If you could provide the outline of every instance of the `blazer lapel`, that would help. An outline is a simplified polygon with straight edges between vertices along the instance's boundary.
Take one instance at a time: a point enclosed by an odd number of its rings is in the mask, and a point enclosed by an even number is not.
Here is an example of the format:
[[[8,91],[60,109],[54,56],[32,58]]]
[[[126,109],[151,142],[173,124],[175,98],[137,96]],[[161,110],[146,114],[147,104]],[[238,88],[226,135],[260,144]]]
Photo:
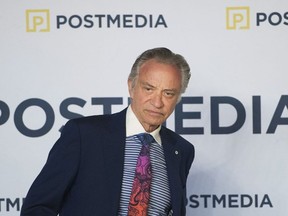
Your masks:
[[[173,211],[173,215],[180,215],[181,205],[182,201],[183,193],[182,183],[180,175],[180,169],[181,153],[179,149],[177,147],[177,141],[174,137],[170,136],[166,128],[162,127],[161,131],[160,132],[166,163],[167,169],[170,188],[171,196],[172,207]]]
[[[108,122],[108,133],[107,140],[105,137],[105,143],[103,147],[104,159],[104,166],[107,182],[107,196],[109,196],[111,212],[116,215],[119,207],[121,191],[123,173],[126,136],[126,128],[125,124],[126,120],[126,109],[119,113],[112,115],[111,121]]]

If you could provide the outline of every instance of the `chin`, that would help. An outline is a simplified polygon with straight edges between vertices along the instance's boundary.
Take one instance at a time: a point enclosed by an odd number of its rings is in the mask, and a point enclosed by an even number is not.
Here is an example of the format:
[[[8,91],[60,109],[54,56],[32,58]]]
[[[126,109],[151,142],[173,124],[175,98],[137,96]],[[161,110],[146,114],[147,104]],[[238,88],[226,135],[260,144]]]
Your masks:
[[[163,123],[162,121],[152,121],[154,122],[149,122],[149,125],[152,126],[157,127]]]

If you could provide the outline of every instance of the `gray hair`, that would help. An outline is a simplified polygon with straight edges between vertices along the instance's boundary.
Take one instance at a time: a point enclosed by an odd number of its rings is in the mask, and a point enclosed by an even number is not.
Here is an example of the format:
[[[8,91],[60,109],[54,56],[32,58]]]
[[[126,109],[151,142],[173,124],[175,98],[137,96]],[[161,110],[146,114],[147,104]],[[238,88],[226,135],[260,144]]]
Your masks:
[[[184,57],[179,54],[176,54],[172,52],[172,51],[168,49],[163,47],[159,47],[159,48],[150,49],[144,52],[137,58],[132,67],[128,79],[132,81],[132,86],[133,88],[135,84],[139,74],[139,69],[143,64],[149,60],[153,59],[157,61],[158,62],[174,66],[178,69],[181,74],[182,79],[181,88],[181,94],[184,93],[188,85],[191,76],[190,69],[190,68]]]

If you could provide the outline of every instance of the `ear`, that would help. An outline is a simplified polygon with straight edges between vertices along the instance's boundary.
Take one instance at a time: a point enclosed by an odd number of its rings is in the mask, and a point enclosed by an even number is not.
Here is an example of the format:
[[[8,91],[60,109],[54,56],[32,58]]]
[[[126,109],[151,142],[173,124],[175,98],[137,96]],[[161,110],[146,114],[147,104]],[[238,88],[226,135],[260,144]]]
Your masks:
[[[134,91],[132,84],[132,80],[130,79],[128,79],[128,87],[130,98],[133,99],[133,95]]]

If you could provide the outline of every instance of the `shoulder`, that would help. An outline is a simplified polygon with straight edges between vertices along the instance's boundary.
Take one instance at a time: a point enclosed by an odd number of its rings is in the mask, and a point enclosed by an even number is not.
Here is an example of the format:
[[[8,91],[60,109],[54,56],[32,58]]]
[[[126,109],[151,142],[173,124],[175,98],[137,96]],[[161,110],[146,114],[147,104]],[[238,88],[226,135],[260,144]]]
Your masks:
[[[77,129],[82,131],[85,130],[97,130],[106,129],[111,127],[112,128],[116,126],[114,125],[125,124],[126,113],[126,109],[125,109],[120,112],[112,114],[97,115],[82,117],[69,120],[65,125],[63,129],[63,130],[67,130],[67,128],[72,128]]]

